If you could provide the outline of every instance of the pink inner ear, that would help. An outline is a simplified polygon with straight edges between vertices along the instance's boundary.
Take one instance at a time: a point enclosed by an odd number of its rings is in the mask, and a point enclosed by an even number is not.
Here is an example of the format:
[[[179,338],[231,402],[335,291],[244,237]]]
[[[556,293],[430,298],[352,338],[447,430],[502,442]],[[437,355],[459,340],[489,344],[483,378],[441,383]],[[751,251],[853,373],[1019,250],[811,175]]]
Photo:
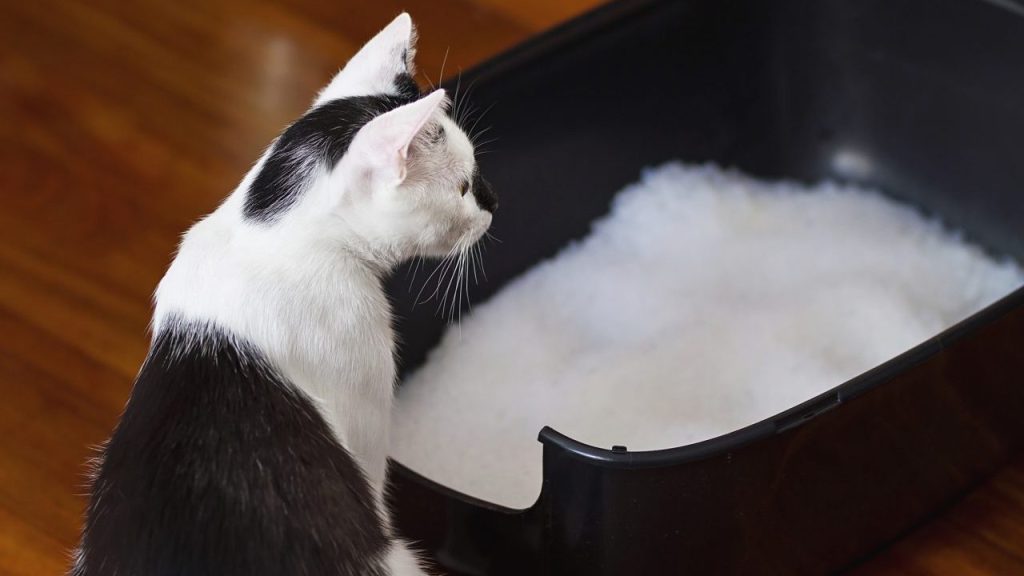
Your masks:
[[[399,150],[399,154],[401,165],[400,173],[402,174],[400,180],[404,180],[405,172],[405,162],[408,157],[408,151],[414,139],[425,126],[443,103],[446,92],[442,89],[438,89],[419,100],[403,106],[388,113],[388,114],[396,113],[402,116],[398,123],[403,126],[403,135]]]
[[[378,172],[378,176],[401,182],[408,176],[406,166],[410,144],[429,121],[444,101],[445,95],[444,90],[438,90],[420,99],[387,112],[375,118],[360,130],[352,146],[360,148],[359,155],[367,160],[370,169]]]

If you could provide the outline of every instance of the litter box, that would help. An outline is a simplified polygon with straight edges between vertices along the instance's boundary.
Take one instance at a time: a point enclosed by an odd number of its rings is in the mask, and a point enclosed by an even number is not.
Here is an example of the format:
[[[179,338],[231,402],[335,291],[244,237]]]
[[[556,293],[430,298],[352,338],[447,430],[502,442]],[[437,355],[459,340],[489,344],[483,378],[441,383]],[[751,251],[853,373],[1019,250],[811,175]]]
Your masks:
[[[486,259],[487,281],[471,289],[471,300],[482,301],[509,280],[587,232],[591,221],[607,212],[612,196],[646,167],[674,159],[734,166],[759,177],[815,181],[828,178],[868,185],[940,217],[994,254],[1024,259],[1024,5],[1011,0],[779,0],[635,1],[608,4],[487,62],[460,79],[475,107],[491,108],[484,121],[498,139],[479,162],[501,198]],[[447,573],[471,575],[823,574],[850,567],[943,509],[1006,462],[1024,443],[1024,293],[1023,288],[908,352],[782,414],[703,443],[641,453],[622,447],[584,445],[550,428],[538,431],[543,447],[543,484],[538,501],[526,510],[508,509],[457,493],[393,462],[391,495],[398,528]],[[417,305],[404,271],[391,281],[405,371],[415,368],[438,341],[445,324],[433,305]]]

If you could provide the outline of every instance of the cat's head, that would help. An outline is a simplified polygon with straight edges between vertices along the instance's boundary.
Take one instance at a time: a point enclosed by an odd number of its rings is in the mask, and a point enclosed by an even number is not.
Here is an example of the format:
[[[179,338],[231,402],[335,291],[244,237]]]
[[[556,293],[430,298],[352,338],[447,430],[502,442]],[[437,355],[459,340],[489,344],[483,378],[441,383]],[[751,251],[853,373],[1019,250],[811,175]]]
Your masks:
[[[312,108],[279,137],[243,183],[244,192],[243,217],[258,227],[286,227],[301,237],[315,238],[321,247],[335,240],[337,247],[356,251],[362,256],[389,264],[415,256],[442,256],[473,244],[488,228],[498,200],[478,170],[474,148],[468,136],[448,114],[449,101],[443,89],[421,95],[414,79],[415,32],[409,15],[401,14],[363,47],[319,94]]]

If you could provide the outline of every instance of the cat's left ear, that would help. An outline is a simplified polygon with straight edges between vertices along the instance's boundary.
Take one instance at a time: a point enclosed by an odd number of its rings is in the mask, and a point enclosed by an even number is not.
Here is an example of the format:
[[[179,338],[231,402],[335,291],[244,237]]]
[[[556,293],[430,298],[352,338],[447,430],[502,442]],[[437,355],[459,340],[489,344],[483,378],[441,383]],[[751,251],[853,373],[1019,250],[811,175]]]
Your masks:
[[[348,61],[344,67],[320,93],[315,102],[315,106],[334,99],[356,96],[380,94],[400,94],[401,87],[398,83],[403,75],[413,76],[415,72],[413,64],[416,35],[412,20],[408,13],[402,13],[370,40]]]
[[[446,94],[444,89],[439,89],[413,102],[399,107],[376,117],[359,130],[353,140],[347,153],[358,166],[357,171],[391,185],[397,186],[405,180],[407,173],[407,163],[410,146],[420,131],[424,129],[446,103]]]

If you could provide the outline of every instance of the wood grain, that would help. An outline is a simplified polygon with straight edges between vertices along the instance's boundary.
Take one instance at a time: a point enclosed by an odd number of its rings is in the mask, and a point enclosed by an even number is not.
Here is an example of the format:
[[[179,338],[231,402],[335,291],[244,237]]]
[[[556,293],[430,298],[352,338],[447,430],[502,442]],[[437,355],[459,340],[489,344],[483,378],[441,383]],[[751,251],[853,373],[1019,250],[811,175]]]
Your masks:
[[[146,347],[151,292],[167,264],[179,235],[199,215],[211,211],[283,125],[305,109],[313,94],[357,47],[399,11],[408,8],[421,29],[419,59],[423,82],[451,74],[595,4],[596,0],[387,0],[359,2],[308,0],[142,2],[47,0],[5,3],[0,25],[0,407],[0,573],[15,575],[62,573],[77,536],[84,502],[85,462],[114,425]],[[856,570],[857,575],[987,575],[1024,573],[1024,462],[1014,465],[951,511]]]

